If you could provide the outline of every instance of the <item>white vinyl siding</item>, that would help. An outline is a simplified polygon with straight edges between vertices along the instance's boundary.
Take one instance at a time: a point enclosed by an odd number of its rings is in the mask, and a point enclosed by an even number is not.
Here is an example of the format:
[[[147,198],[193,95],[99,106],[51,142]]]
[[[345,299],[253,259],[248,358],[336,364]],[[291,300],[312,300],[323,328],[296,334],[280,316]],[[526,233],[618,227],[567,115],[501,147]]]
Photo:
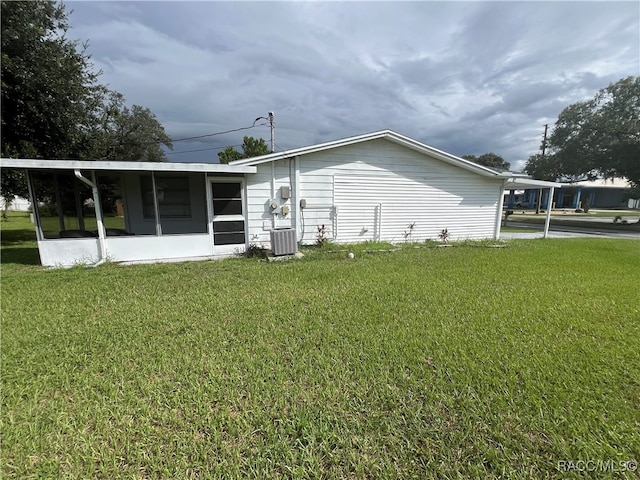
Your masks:
[[[313,243],[317,236],[317,226],[325,224],[330,238],[346,243],[378,239],[394,242],[405,242],[404,233],[412,222],[416,224],[411,235],[412,241],[434,240],[442,229],[447,228],[453,239],[472,239],[489,238],[493,236],[499,197],[501,193],[501,182],[447,163],[385,139],[377,139],[305,155],[299,158],[299,184],[295,185],[295,160],[278,160],[273,167],[277,197],[280,185],[290,185],[292,189],[291,212],[287,217],[276,216],[276,227],[298,227],[298,240],[304,235],[304,243]],[[271,163],[259,164],[257,174],[247,175],[249,204],[250,236],[254,242],[268,243],[268,228],[271,217],[268,207],[271,185]],[[377,224],[379,204],[382,204],[382,225]],[[302,213],[296,207],[303,198],[307,206]]]

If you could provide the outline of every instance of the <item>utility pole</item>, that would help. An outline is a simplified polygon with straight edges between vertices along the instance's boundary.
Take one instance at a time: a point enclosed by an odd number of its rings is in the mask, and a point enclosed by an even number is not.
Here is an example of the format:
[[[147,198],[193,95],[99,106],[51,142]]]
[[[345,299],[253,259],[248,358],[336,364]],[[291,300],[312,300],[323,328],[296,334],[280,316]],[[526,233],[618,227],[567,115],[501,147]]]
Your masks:
[[[543,126],[545,127],[542,145],[542,157],[544,160],[546,149],[547,143],[547,139],[548,123]],[[540,207],[542,199],[542,190],[540,187],[538,190],[538,199],[536,207],[536,214],[540,214]],[[550,198],[548,202],[549,203],[548,208],[550,208],[552,199]]]
[[[270,111],[269,113],[268,111],[268,118],[266,117],[258,117],[254,120],[253,125],[254,127],[256,123],[256,122],[261,119],[268,120],[270,125],[270,135],[271,133],[270,140],[270,147],[271,153],[275,153],[275,137],[274,116],[274,112]]]
[[[271,136],[271,153],[275,152],[275,138],[274,117],[274,112],[270,111],[268,114],[270,124]],[[545,133],[546,135],[546,131],[545,129]]]

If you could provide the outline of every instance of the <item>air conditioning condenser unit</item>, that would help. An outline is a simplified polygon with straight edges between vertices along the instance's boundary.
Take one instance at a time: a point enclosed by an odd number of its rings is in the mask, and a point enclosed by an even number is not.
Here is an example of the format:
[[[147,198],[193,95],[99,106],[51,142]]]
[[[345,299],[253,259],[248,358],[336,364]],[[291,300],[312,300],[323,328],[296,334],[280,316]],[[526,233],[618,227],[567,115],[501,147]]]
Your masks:
[[[293,228],[281,228],[279,229],[274,229],[270,231],[271,249],[274,256],[286,255],[290,255],[294,254],[298,251],[296,230]]]

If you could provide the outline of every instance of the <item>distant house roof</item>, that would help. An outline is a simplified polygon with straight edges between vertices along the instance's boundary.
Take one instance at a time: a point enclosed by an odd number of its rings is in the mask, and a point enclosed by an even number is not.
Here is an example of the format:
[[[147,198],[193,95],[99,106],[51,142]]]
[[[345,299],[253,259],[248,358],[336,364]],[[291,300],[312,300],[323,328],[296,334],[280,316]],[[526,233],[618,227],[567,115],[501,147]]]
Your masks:
[[[576,186],[592,188],[602,188],[623,189],[632,188],[629,182],[626,178],[614,177],[616,178],[604,179],[586,180],[570,183],[565,186]]]

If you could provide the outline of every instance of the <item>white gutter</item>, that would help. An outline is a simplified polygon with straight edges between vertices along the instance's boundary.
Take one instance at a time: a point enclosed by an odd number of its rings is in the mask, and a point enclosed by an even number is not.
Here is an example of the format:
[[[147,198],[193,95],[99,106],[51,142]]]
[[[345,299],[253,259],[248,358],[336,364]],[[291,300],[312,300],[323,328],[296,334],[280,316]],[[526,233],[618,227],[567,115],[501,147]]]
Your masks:
[[[56,160],[34,159],[0,158],[0,168],[7,167],[25,169],[80,170],[103,171],[174,172],[185,172],[219,174],[235,174],[256,173],[257,169],[255,166],[238,166],[223,164],[186,163],[170,162],[148,162],[126,161],[100,161],[60,159]]]
[[[275,202],[275,189],[276,191],[275,182],[275,162],[271,162],[271,170],[270,191],[271,197],[270,202]],[[271,211],[271,227],[274,231],[276,227],[276,217],[277,213],[275,209],[270,205]]]
[[[106,241],[106,235],[103,221],[101,204],[96,180],[95,171],[92,171],[92,181],[83,176],[79,169],[75,169],[74,173],[77,178],[92,188],[93,197],[96,216],[96,220],[98,229],[98,238],[100,249],[100,259],[93,266],[98,266],[106,262],[107,258]]]
[[[300,173],[299,156],[294,156],[294,186],[295,208],[295,222],[294,222],[298,238],[297,237],[296,241],[301,243],[304,232],[301,232],[301,208],[300,203],[301,199],[300,182]]]
[[[157,188],[155,176],[155,172],[151,172],[152,187],[154,207],[156,233],[157,237],[162,235],[162,231],[160,219],[158,197],[157,192]]]

